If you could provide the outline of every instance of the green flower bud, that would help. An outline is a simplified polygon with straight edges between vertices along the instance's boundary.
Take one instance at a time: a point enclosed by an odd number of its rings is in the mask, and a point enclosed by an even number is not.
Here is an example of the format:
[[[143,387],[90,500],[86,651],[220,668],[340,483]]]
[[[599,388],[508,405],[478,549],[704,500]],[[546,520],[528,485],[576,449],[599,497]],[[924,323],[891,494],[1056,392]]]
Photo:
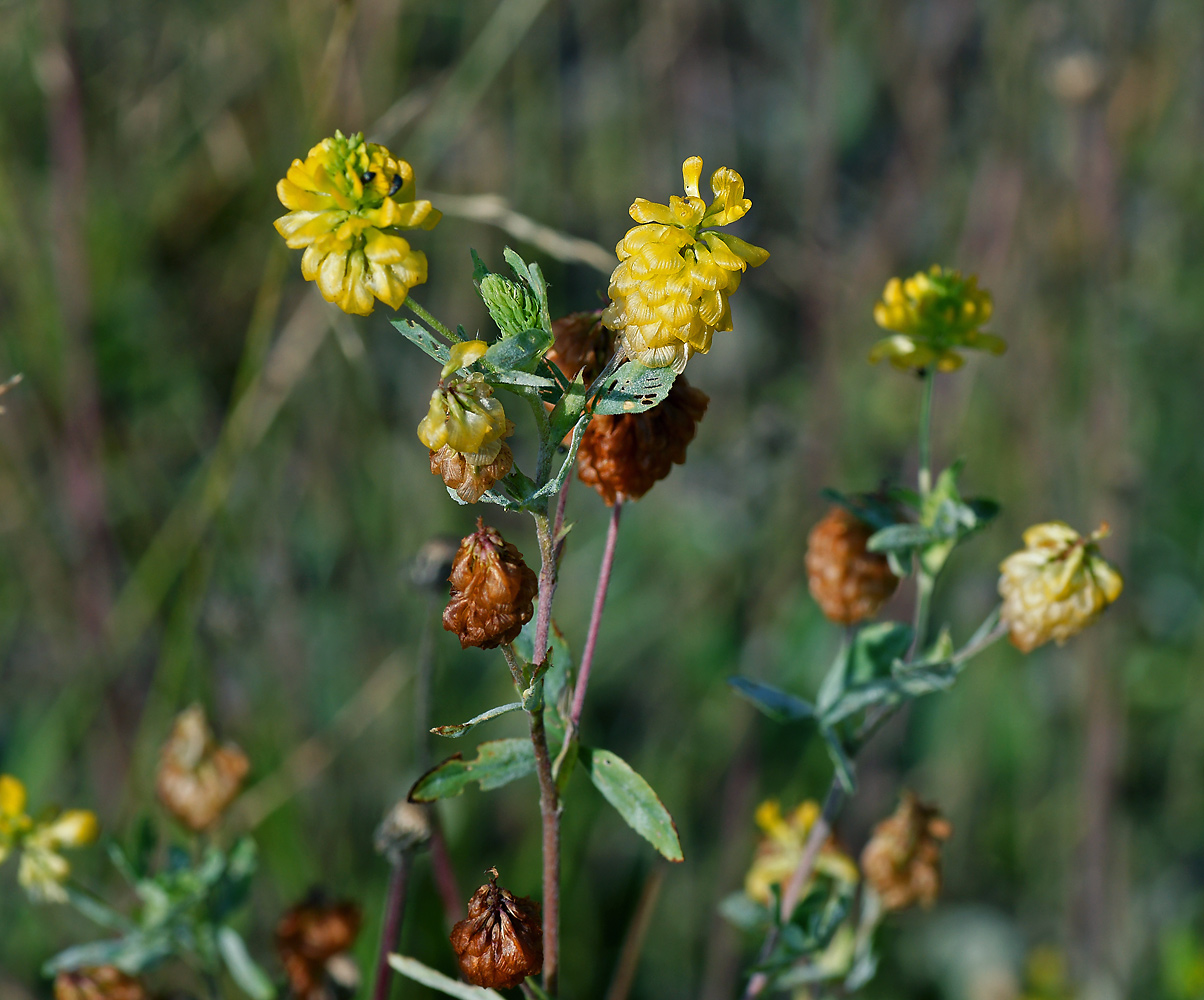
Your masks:
[[[541,329],[543,325],[541,306],[537,298],[525,285],[495,273],[491,273],[481,278],[479,290],[491,316],[499,328],[503,337],[513,336],[531,329]]]

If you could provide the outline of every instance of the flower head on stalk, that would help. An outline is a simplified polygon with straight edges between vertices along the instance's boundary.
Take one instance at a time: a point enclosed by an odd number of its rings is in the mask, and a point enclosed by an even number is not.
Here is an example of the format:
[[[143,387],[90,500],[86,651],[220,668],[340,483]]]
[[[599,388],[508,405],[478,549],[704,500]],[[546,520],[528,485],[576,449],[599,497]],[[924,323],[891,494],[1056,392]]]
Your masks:
[[[414,172],[408,162],[395,158],[385,146],[366,142],[361,132],[347,137],[338,131],[312,148],[304,161],[296,159],[277,186],[277,195],[290,213],[276,220],[275,227],[291,249],[303,249],[302,270],[306,280],[315,280],[324,298],[351,314],[370,315],[376,298],[395,309],[403,304],[411,287],[426,282],[427,262],[423,252],[412,250],[408,242],[392,230],[435,227],[442,215],[426,200],[416,200]]]
[[[359,982],[359,972],[349,954],[359,933],[361,918],[359,907],[352,901],[329,902],[320,891],[314,890],[307,898],[290,909],[283,915],[276,928],[276,948],[286,973],[290,994],[297,1000],[330,1000],[335,996],[352,996]]]
[[[475,502],[513,467],[513,455],[503,439],[513,433],[514,425],[507,419],[502,405],[480,373],[449,376],[468,367],[484,355],[489,346],[482,340],[453,345],[449,360],[442,370],[440,384],[431,395],[428,413],[418,425],[417,436],[430,450],[430,468],[466,503]]]
[[[880,896],[886,910],[903,909],[918,902],[927,908],[934,904],[941,889],[941,846],[952,834],[952,826],[934,806],[923,803],[913,793],[905,791],[896,812],[876,825],[872,836],[861,855],[861,866],[867,881]]]
[[[477,890],[468,902],[468,916],[454,925],[450,938],[462,976],[468,983],[489,989],[512,988],[521,984],[527,977],[538,975],[543,965],[543,940],[539,904],[526,897],[517,897],[497,884],[497,869],[491,869],[491,881]]]
[[[1107,525],[1085,538],[1064,522],[1049,522],[1030,527],[1023,535],[1025,548],[1009,556],[1000,566],[999,592],[1003,600],[1000,619],[1009,627],[1011,642],[1023,652],[1028,652],[1053,639],[1060,645],[1092,623],[1106,607],[1118,598],[1123,588],[1122,575],[1101,555],[1097,542],[1108,534]]]
[[[872,363],[887,359],[899,369],[924,369],[934,366],[940,371],[953,371],[965,363],[958,348],[982,349],[997,355],[1006,351],[1006,343],[1000,338],[979,329],[992,318],[993,305],[990,293],[978,288],[976,275],[964,279],[959,272],[935,266],[905,279],[891,278],[874,310],[875,323],[892,334],[874,344],[869,356]]]
[[[759,266],[769,257],[768,251],[728,234],[705,227],[722,227],[741,219],[753,204],[744,195],[744,180],[735,171],[723,166],[712,174],[710,184],[714,197],[709,205],[700,198],[701,157],[694,156],[682,163],[686,198],[672,196],[668,206],[636,198],[629,213],[637,223],[615,247],[619,262],[612,275],[608,292],[612,301],[602,317],[605,325],[616,333],[627,356],[649,367],[671,367],[680,374],[692,353],[707,353],[714,333],[733,329],[729,301],[748,265]]]
[[[156,778],[156,792],[161,803],[176,819],[196,833],[216,824],[239,793],[251,763],[234,743],[218,744],[202,707],[194,705],[177,715],[170,736],[161,749]]]
[[[799,864],[810,832],[820,815],[820,808],[815,801],[805,801],[788,815],[783,814],[778,800],[767,800],[758,807],[755,816],[756,824],[764,834],[745,880],[745,894],[754,901],[767,905],[772,901],[772,888],[786,885]],[[843,883],[854,884],[861,878],[856,865],[830,838],[821,848],[813,870]]]
[[[538,590],[538,577],[526,564],[518,549],[478,518],[476,531],[463,539],[454,559],[450,576],[451,590],[449,602],[443,614],[444,630],[457,633],[463,649],[472,646],[488,649],[513,641],[534,614],[534,599]]]
[[[70,872],[70,865],[60,852],[65,849],[84,846],[95,841],[100,830],[95,814],[86,810],[55,811],[36,821],[26,813],[27,795],[24,784],[11,775],[0,774],[0,864],[14,851],[20,852],[18,882],[34,902],[65,902],[68,897],[63,885]]]

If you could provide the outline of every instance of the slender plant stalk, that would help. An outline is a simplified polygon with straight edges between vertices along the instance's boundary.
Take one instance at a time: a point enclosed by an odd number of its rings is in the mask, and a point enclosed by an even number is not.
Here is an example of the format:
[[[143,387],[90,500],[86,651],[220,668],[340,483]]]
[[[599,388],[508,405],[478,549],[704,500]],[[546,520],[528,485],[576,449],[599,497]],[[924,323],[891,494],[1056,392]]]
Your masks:
[[[406,908],[413,851],[409,849],[387,855],[392,868],[388,887],[376,968],[373,996],[374,1000],[385,1000],[389,997],[393,974],[388,957],[398,946]],[[433,623],[436,606],[435,591],[428,590],[425,601],[416,670],[414,759],[419,771],[425,771],[429,764],[430,692],[434,663],[434,632]],[[428,807],[428,813],[433,822],[433,809]]]
[[[919,462],[918,483],[921,496],[926,498],[931,490],[931,422],[935,377],[935,371],[931,368],[925,369],[923,377],[924,384],[921,401],[919,436]]]
[[[919,424],[919,456],[918,485],[922,503],[927,500],[932,488],[931,457],[931,436],[932,408],[935,380],[935,371],[930,367],[924,371]],[[923,647],[933,592],[935,588],[935,575],[927,571],[921,558],[917,557],[916,598],[912,644],[909,651],[912,656]]]
[[[576,682],[570,718],[573,732],[578,729],[585,699],[614,560],[623,502],[621,497],[616,499],[612,508],[602,561],[600,567],[588,631]]]
[[[779,919],[784,924],[789,920],[812,874],[817,859],[847,798],[847,794],[837,778],[833,778],[820,814],[810,831],[798,863],[783,891],[780,904]],[[921,500],[926,500],[932,489],[931,460],[931,420],[935,372],[930,368],[925,370],[919,424],[919,460],[918,483]],[[907,659],[911,660],[921,646],[931,612],[931,599],[936,577],[927,571],[921,561],[918,565],[915,623],[913,640]],[[867,717],[847,749],[850,759],[854,758],[865,745],[897,710],[899,706],[887,706]],[[751,977],[743,995],[744,1000],[751,1000],[761,994],[769,984],[769,976],[759,971]],[[778,927],[773,927],[767,935],[759,956],[758,965],[767,960],[778,940]],[[983,649],[989,641],[984,641],[972,649],[968,647],[959,653],[955,663]],[[992,642],[1000,634],[997,627],[986,638]],[[852,642],[852,633],[846,635],[845,642]]]
[[[411,296],[406,296],[405,305],[421,319],[438,332],[446,339],[454,344],[461,341],[460,336],[438,320],[430,313],[417,303]]]
[[[392,970],[387,958],[397,947],[406,907],[410,872],[412,864],[412,851],[402,851],[393,866],[389,884],[380,946],[378,956],[373,1000],[387,1000],[392,982]]]
[[[633,984],[640,956],[659,897],[665,874],[664,865],[658,863],[648,875],[624,939],[616,969],[606,996],[606,1000],[626,1000]]]
[[[528,712],[531,736],[540,788],[543,862],[543,919],[544,951],[543,984],[546,992],[553,997],[558,993],[559,960],[560,862],[560,830],[561,806],[545,731],[542,701],[542,680],[534,708]],[[541,568],[539,578],[539,600],[533,656],[533,670],[541,669],[547,657],[552,598],[556,580],[556,564],[553,539],[547,510],[534,513],[541,558]]]

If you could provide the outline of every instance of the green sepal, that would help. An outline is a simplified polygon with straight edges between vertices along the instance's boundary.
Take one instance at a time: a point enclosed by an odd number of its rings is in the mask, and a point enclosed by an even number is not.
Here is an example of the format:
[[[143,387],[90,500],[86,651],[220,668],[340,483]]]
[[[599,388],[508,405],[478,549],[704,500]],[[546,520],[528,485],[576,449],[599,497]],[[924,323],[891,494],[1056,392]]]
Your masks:
[[[479,745],[475,759],[466,761],[461,754],[456,754],[440,763],[421,776],[411,789],[407,798],[412,802],[430,802],[458,795],[470,784],[478,782],[482,791],[494,790],[535,771],[534,750],[529,739],[512,738],[486,742]]]

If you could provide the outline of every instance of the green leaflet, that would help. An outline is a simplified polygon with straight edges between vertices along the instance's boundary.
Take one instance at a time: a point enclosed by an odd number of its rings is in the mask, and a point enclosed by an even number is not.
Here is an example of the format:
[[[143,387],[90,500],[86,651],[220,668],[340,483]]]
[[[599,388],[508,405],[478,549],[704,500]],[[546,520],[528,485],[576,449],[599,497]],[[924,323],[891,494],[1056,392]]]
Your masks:
[[[579,751],[579,759],[595,786],[635,832],[646,839],[669,861],[679,862],[684,859],[675,825],[670,815],[650,785],[621,758],[609,751],[582,747]]]
[[[730,677],[727,682],[733,689],[769,718],[779,722],[788,722],[815,717],[815,708],[804,700],[766,684],[742,677]]]
[[[591,412],[596,415],[634,414],[646,411],[666,398],[677,376],[671,368],[650,368],[633,361],[628,361],[619,367],[618,371],[608,379],[595,398]]]
[[[437,765],[421,777],[410,790],[409,799],[414,802],[428,802],[458,795],[471,783],[477,782],[483,791],[499,788],[534,771],[535,763],[533,747],[528,739],[510,738],[479,744],[477,757],[466,761],[461,754],[456,754]]]
[[[393,969],[399,973],[425,986],[461,1000],[504,1000],[501,994],[495,991],[469,985],[451,978],[419,962],[415,959],[397,954],[390,954],[388,960]]]

